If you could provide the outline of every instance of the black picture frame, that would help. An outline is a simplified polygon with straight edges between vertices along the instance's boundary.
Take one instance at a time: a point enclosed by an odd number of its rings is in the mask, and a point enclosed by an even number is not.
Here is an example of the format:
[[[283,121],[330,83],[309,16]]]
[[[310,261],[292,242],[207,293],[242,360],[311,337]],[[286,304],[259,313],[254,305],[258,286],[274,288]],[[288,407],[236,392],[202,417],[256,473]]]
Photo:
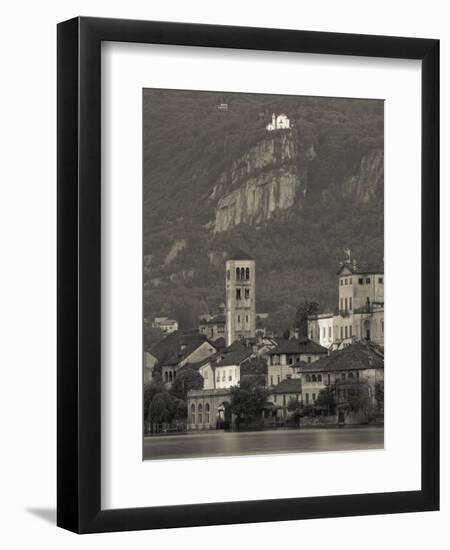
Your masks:
[[[59,24],[57,29],[58,51],[58,123],[57,132],[58,154],[58,289],[57,524],[76,533],[86,533],[363,515],[439,510],[439,40],[194,24],[77,17]],[[101,163],[100,130],[101,125],[100,54],[102,41],[110,41],[296,52],[390,58],[422,60],[422,293],[421,454],[422,490],[414,491],[216,503],[105,510],[101,510],[101,427],[100,406],[101,384],[101,327],[100,214],[101,210],[100,171]]]

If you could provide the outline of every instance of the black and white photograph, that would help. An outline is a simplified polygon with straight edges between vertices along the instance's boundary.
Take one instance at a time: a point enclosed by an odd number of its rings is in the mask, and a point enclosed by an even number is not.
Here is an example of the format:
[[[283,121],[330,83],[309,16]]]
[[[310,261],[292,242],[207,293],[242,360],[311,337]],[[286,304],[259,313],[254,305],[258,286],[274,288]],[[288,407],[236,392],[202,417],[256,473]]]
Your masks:
[[[384,103],[383,99],[298,96],[144,88],[143,96],[143,459],[150,460],[384,449]]]

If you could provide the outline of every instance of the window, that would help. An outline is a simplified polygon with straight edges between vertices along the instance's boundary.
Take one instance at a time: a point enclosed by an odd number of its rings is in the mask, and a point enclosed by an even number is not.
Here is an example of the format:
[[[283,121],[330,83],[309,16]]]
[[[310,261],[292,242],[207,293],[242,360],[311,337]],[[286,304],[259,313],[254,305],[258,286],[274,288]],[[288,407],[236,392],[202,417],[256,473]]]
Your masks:
[[[349,327],[345,326],[345,338],[349,337],[348,336],[348,328]]]
[[[349,310],[352,310],[352,297],[349,297]]]
[[[210,407],[209,403],[206,403],[205,408],[205,424],[209,424],[210,422]]]
[[[316,394],[314,393],[312,393],[312,401],[314,402],[316,399]]]
[[[348,307],[348,301],[346,297],[345,299],[345,311],[347,311]]]
[[[322,377],[319,373],[317,376],[317,380],[318,382],[322,382]]]
[[[237,317],[237,323],[240,324],[241,319],[239,314]]]
[[[341,325],[340,330],[340,338],[342,341],[343,337],[343,328]]]
[[[236,299],[239,300],[241,299],[241,288],[237,288],[236,291]]]
[[[223,370],[222,375],[222,381],[225,381],[226,379],[226,374],[225,370]]]
[[[340,285],[343,286],[343,279],[340,280]]]
[[[195,424],[195,404],[192,404],[191,407],[191,424]]]
[[[282,376],[278,375],[277,379],[278,381],[278,385],[281,381],[281,377]]]
[[[277,403],[277,396],[278,395],[274,394],[274,402]]]
[[[220,382],[220,373],[218,370],[217,375],[217,379],[216,377],[217,382]]]
[[[205,380],[207,380],[209,375],[208,374],[208,370],[206,370],[203,372],[203,376]]]
[[[349,284],[352,285],[352,278],[349,278]]]
[[[239,268],[236,268],[236,280],[240,280],[240,272]]]
[[[230,280],[230,270],[227,270],[227,280]]]
[[[305,395],[305,399],[307,405],[309,402],[309,394],[307,393]]]
[[[311,356],[308,356],[307,358],[307,362],[310,363],[311,363]]]
[[[344,301],[343,303],[343,298],[341,298],[340,301],[340,309],[342,310],[344,309],[343,305]]]
[[[358,281],[358,283],[359,285],[363,285],[363,278],[359,278]]]
[[[384,322],[382,319],[381,324],[381,328],[383,335],[384,333]]]
[[[370,284],[370,277],[367,277],[366,280],[366,284]]]
[[[231,369],[228,373],[228,381],[231,381],[232,379],[232,373]]]
[[[249,299],[250,297],[250,289],[246,288],[245,289],[245,299]]]
[[[279,355],[273,355],[272,362],[273,365],[279,365],[280,359]]]
[[[352,325],[350,325],[349,328],[349,336],[352,337]]]
[[[348,280],[346,277],[345,281],[345,285],[348,285]]]
[[[330,340],[332,335],[331,333],[332,329],[332,328],[330,325],[328,328],[328,336]]]
[[[169,376],[167,370],[164,375],[165,381],[166,382],[170,381],[169,380]]]
[[[323,327],[323,339],[325,339],[326,335],[326,329],[327,328]]]
[[[383,284],[383,277],[379,277],[378,280],[378,282],[379,284]]]
[[[353,379],[354,377],[354,375],[351,371],[348,375],[348,376],[349,379]]]
[[[201,424],[202,424],[203,418],[203,408],[202,404],[199,404],[198,407],[198,423]]]
[[[274,384],[273,383],[273,377],[271,374],[270,379],[270,383],[273,387]]]
[[[316,382],[316,376],[314,373],[311,378],[312,382]]]
[[[310,375],[306,375],[306,382],[309,382],[307,383],[311,382],[311,378]]]
[[[344,382],[346,378],[346,376],[344,372],[341,374],[341,380]]]
[[[246,268],[246,280],[249,280],[250,278],[250,269],[248,268]]]
[[[245,280],[245,269],[243,268],[241,268],[240,273],[241,280]]]

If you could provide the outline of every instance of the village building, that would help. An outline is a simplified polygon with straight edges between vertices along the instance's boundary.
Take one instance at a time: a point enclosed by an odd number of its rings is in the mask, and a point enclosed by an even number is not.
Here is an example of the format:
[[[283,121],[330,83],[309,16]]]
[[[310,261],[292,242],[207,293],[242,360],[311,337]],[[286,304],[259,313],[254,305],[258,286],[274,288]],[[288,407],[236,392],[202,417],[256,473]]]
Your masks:
[[[377,407],[376,394],[377,384],[384,384],[384,357],[383,348],[371,342],[361,341],[350,345],[342,349],[331,353],[312,364],[296,363],[291,367],[297,377],[301,378],[301,400],[303,405],[314,405],[319,395],[320,391],[328,387],[334,389],[337,406],[336,413],[339,421],[360,420],[360,418],[351,417],[348,400],[350,391],[357,386],[367,392],[368,403],[373,407]]]
[[[351,257],[351,253],[347,249],[345,259],[342,263],[337,273],[338,293],[337,313],[326,313],[310,316],[308,320],[308,332],[311,339],[323,346],[332,349],[339,349],[356,341],[361,340],[371,341],[384,347],[384,270],[381,266],[359,265]]]
[[[268,365],[268,386],[274,386],[289,378],[293,378],[293,371],[290,366],[301,361],[307,364],[316,361],[322,357],[327,356],[329,352],[328,349],[311,340],[299,340],[293,338],[289,340],[280,339],[275,347],[269,350],[266,354]]]
[[[209,340],[214,341],[220,338],[225,338],[226,332],[226,318],[224,314],[217,314],[219,315],[212,316],[208,319],[204,317],[200,320],[199,325],[199,333],[205,335]]]
[[[176,320],[170,319],[167,317],[155,317],[152,326],[162,331],[167,334],[178,330],[178,323]]]
[[[290,402],[296,402],[301,403],[302,387],[301,379],[287,378],[282,381],[271,389],[271,392],[269,396],[269,400],[273,406],[272,411],[272,419],[279,420],[286,420],[289,415],[288,407]],[[266,418],[269,416],[266,410]]]
[[[211,389],[207,390],[190,390],[188,393],[188,400],[187,407],[188,411],[187,426],[188,431],[219,429],[229,428],[232,422],[231,407],[231,394],[229,389]]]
[[[271,131],[289,129],[290,127],[290,121],[288,117],[283,113],[281,113],[277,115],[274,112],[272,115],[272,122],[266,125],[266,129],[267,131]]]
[[[230,257],[226,262],[226,342],[228,346],[238,339],[255,338],[256,320],[256,293],[255,260],[244,252],[240,251]]]
[[[156,344],[148,351],[144,353],[144,384],[150,383],[154,376],[155,368],[161,375],[163,381],[169,388],[176,377],[177,371],[183,366],[188,363],[195,363],[213,355],[218,352],[216,348],[204,335],[200,335],[197,331],[191,331],[185,332],[179,331],[175,331],[166,336],[165,338]]]

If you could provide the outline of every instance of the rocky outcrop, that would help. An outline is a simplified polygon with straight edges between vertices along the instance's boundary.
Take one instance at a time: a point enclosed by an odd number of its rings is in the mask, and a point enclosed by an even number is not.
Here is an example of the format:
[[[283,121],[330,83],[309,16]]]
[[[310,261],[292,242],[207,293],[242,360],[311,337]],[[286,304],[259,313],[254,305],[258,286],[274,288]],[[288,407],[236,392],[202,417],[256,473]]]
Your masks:
[[[377,149],[362,157],[360,165],[359,173],[347,179],[344,183],[343,190],[343,195],[355,198],[361,202],[366,203],[376,196],[377,192],[383,189],[384,177],[384,156],[382,150]]]
[[[164,266],[168,265],[177,257],[178,253],[182,251],[186,246],[188,242],[184,239],[179,239],[174,242],[166,256],[164,262]]]
[[[215,232],[225,231],[231,227],[242,223],[254,225],[259,224],[274,217],[277,211],[286,210],[294,205],[297,194],[299,183],[295,170],[281,170],[265,172],[258,176],[248,178],[244,184],[221,198],[217,204],[215,220]]]
[[[277,213],[290,208],[296,203],[300,196],[299,191],[306,188],[306,173],[299,176],[298,161],[298,153],[294,135],[291,131],[281,131],[272,134],[259,142],[240,157],[232,162],[228,170],[221,175],[214,186],[210,198],[215,204],[214,232],[223,232],[236,225],[243,224],[260,224],[274,217]]]

